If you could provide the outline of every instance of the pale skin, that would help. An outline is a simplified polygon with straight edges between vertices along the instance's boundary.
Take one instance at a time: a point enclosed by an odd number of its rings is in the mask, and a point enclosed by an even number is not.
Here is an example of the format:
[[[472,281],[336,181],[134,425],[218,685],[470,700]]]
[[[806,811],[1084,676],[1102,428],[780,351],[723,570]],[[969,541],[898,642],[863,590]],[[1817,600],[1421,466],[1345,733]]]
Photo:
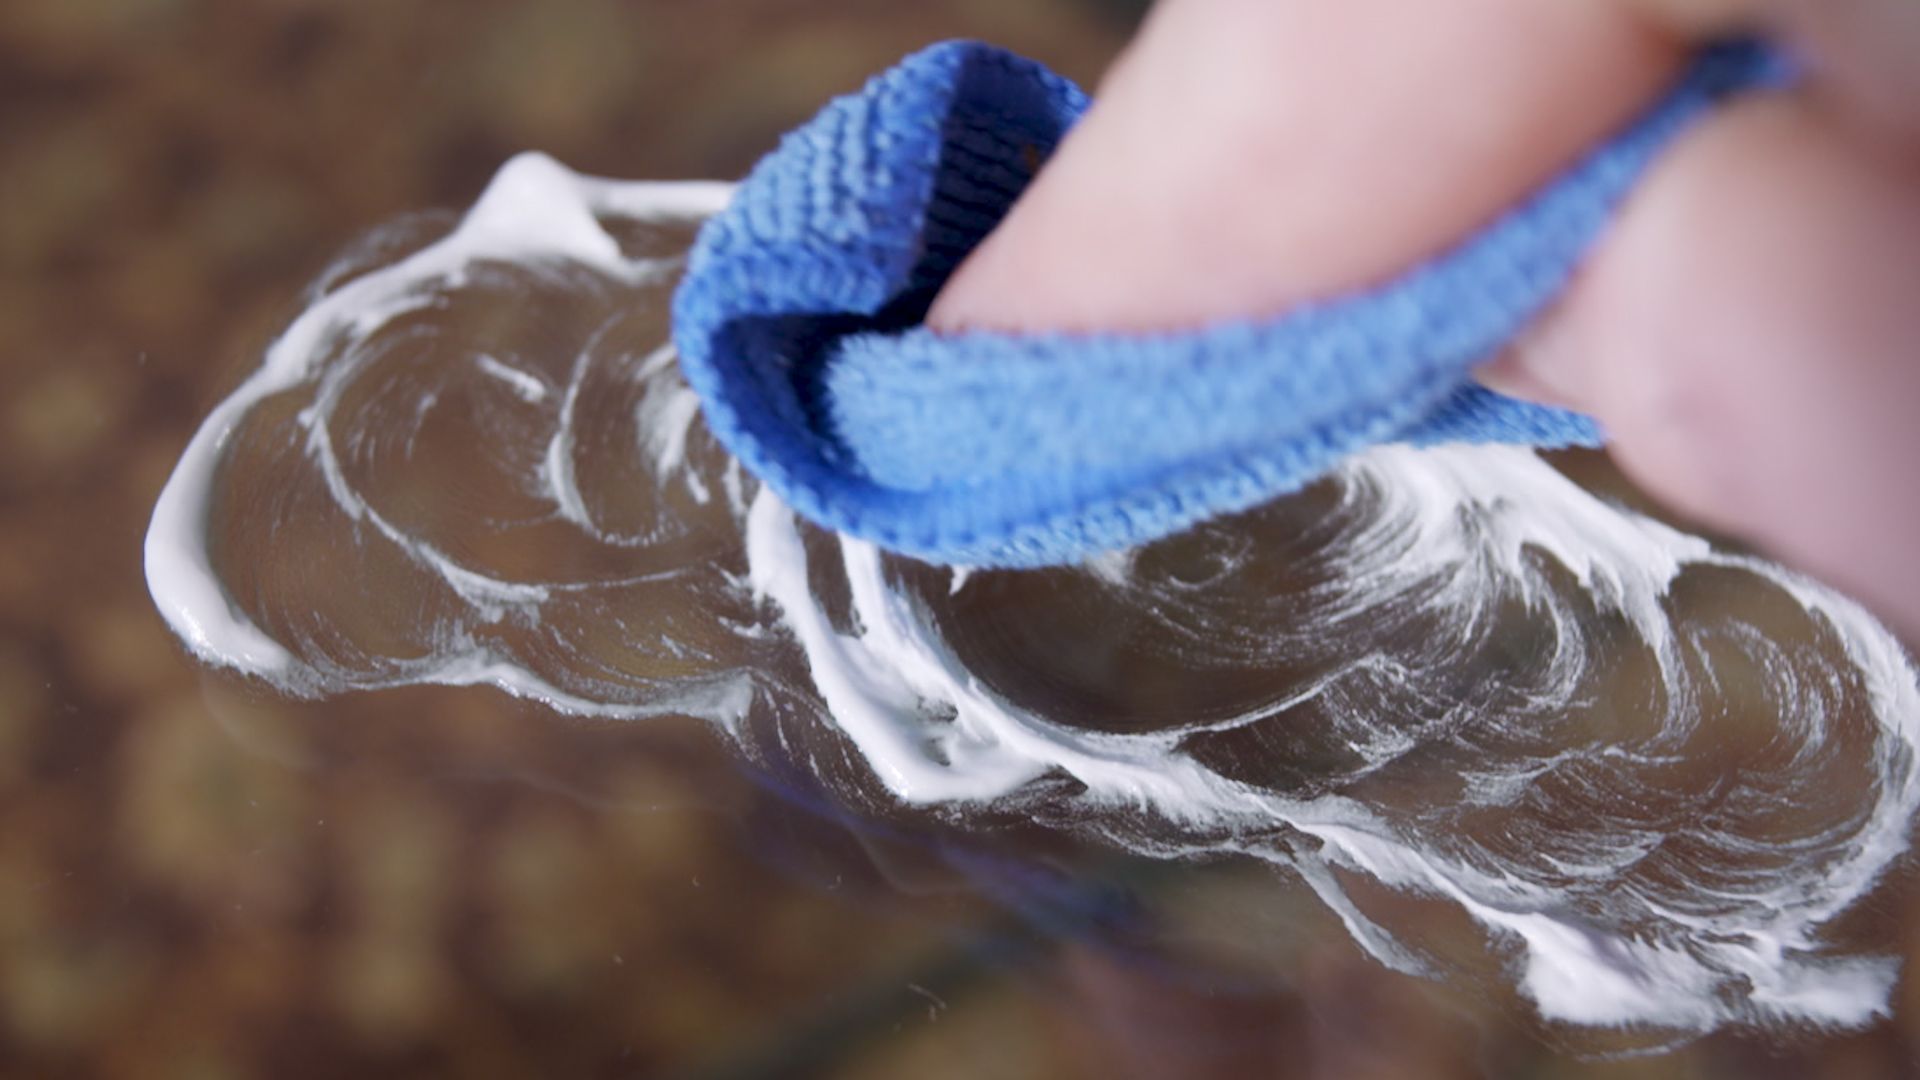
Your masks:
[[[937,328],[1153,330],[1261,314],[1382,280],[1464,236],[1646,105],[1679,70],[1697,41],[1749,26],[1790,42],[1812,71],[1802,89],[1739,102],[1682,137],[1635,193],[1565,299],[1525,340],[1479,373],[1483,381],[1510,394],[1585,409],[1605,423],[1619,465],[1677,513],[1750,542],[1858,595],[1912,637],[1920,631],[1920,0],[1164,0],[1100,86],[1096,104],[999,228],[956,273],[929,317]]]

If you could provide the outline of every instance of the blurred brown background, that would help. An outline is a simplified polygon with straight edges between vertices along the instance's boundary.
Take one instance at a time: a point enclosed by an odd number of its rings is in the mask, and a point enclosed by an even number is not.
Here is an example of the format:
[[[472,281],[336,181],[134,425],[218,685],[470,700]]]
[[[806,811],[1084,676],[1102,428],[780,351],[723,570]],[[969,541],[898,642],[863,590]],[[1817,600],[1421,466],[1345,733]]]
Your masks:
[[[985,37],[1091,82],[1123,40],[1139,5],[1095,0],[431,0],[8,0],[0,10],[0,1076],[28,1077],[643,1076],[1894,1076],[1911,1074],[1920,1005],[1903,989],[1901,1022],[1847,1038],[1722,1036],[1662,1056],[1596,1062],[1529,1028],[1506,1001],[1393,977],[1358,953],[1329,914],[1263,870],[1200,872],[1174,882],[1098,852],[1050,858],[1067,900],[1006,899],[1008,874],[932,839],[849,830],[742,775],[722,743],[696,724],[582,725],[486,691],[416,691],[291,704],[195,669],[151,610],[140,575],[140,540],[152,501],[192,427],[293,311],[305,280],[356,233],[408,210],[466,205],[507,155],[536,147],[586,171],[629,177],[737,176],[784,130],[913,47],[948,36]],[[1137,930],[1148,896],[1158,945],[1270,933],[1268,963],[1169,966],[1112,944]],[[1915,923],[1895,907],[1878,913],[1889,928]]]

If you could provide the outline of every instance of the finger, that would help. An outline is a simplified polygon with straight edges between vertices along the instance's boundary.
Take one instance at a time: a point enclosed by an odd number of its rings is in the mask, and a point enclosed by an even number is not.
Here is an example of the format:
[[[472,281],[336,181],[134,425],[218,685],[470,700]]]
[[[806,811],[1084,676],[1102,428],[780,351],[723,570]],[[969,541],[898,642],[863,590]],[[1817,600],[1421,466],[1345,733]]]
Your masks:
[[[1165,0],[1102,87],[1097,102],[997,230],[957,272],[929,316],[935,328],[1163,330],[1270,312],[1387,277],[1448,246],[1561,168],[1652,99],[1682,63],[1682,47],[1616,3],[1511,0]]]
[[[1920,525],[1920,496],[1912,477],[1920,449],[1920,171],[1911,162],[1833,121],[1818,102],[1782,97],[1737,105],[1681,140],[1637,191],[1560,309],[1486,379],[1494,386],[1592,411],[1607,427],[1615,459],[1656,498],[1722,529],[1737,533],[1875,603],[1909,629],[1920,629],[1920,563],[1910,556]]]

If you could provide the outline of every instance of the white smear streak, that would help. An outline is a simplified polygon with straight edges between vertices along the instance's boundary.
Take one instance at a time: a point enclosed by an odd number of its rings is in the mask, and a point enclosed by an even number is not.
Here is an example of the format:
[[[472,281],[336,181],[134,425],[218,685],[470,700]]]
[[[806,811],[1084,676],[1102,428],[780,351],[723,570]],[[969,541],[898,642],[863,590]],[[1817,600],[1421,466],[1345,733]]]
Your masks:
[[[635,377],[649,384],[649,390],[637,405],[636,426],[641,444],[640,451],[654,463],[656,477],[663,485],[673,476],[681,477],[696,501],[703,504],[712,497],[698,471],[685,467],[688,438],[700,408],[698,396],[681,381],[660,378],[671,371],[676,356],[670,344],[660,347],[642,360]]]
[[[575,357],[556,426],[543,458],[542,476],[545,488],[562,518],[597,534],[598,530],[577,484],[573,462],[575,430],[574,422],[578,399],[590,362],[590,352],[584,351]]]
[[[507,364],[489,355],[483,354],[476,357],[476,365],[484,373],[506,384],[524,401],[534,405],[544,401],[548,393],[546,384],[533,374]]]

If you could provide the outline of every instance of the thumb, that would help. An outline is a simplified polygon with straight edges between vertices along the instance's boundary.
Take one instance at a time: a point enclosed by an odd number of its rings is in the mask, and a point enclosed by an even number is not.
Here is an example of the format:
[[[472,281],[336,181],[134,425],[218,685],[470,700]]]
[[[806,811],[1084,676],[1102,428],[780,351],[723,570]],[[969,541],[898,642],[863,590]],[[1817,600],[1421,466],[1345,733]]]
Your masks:
[[[935,328],[1153,330],[1279,312],[1299,302],[1376,282],[1443,250],[1561,168],[1644,106],[1679,69],[1684,49],[1634,11],[1612,0],[1342,0],[1162,0],[1129,50],[1108,74],[1095,103],[1001,225],[958,270],[929,316]]]

